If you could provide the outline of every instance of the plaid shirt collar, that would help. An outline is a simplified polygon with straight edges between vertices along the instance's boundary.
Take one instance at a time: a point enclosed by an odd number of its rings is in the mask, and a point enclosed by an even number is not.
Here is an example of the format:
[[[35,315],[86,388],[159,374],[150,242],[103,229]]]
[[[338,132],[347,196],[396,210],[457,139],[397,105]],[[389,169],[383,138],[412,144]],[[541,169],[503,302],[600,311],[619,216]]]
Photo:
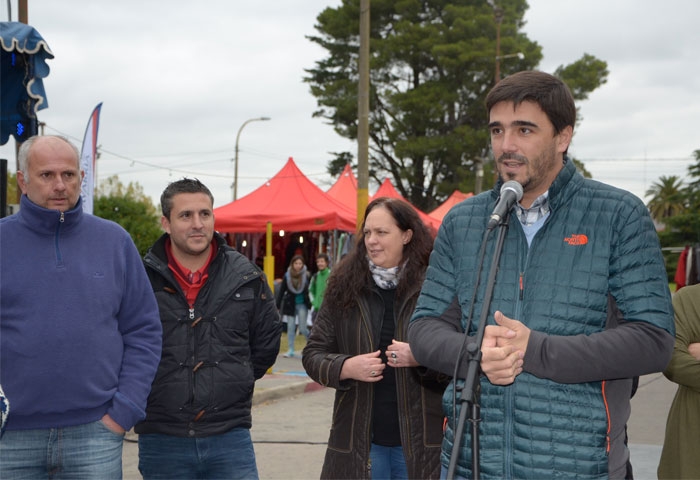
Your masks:
[[[536,198],[531,207],[527,209],[523,208],[520,203],[517,203],[515,210],[517,217],[524,226],[530,226],[542,218],[549,214],[550,210],[548,199],[548,195],[549,191],[547,189],[543,194]]]

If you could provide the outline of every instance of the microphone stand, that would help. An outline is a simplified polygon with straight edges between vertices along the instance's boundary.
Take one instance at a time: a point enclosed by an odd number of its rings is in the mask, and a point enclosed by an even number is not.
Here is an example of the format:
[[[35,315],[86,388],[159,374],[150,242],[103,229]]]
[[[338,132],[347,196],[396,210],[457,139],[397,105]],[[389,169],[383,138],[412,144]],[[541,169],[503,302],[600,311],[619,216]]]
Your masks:
[[[479,378],[480,374],[481,349],[495,284],[498,267],[505,240],[510,215],[504,215],[502,221],[498,224],[499,230],[486,287],[484,300],[474,342],[467,344],[467,375],[460,396],[460,412],[454,435],[453,445],[447,475],[448,480],[453,480],[461,445],[462,436],[468,413],[470,414],[469,420],[471,424],[472,446],[472,478],[476,480],[480,479],[480,462],[479,425],[481,421],[479,400],[480,390]],[[455,388],[458,379],[455,377]]]

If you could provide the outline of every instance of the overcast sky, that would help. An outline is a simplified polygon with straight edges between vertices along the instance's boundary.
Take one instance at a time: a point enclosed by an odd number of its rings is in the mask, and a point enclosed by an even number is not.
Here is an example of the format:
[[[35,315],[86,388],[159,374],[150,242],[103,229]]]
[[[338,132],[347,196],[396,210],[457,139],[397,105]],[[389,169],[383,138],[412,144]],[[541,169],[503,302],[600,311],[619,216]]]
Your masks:
[[[355,143],[340,137],[320,119],[311,118],[317,104],[302,76],[326,53],[304,37],[313,34],[316,16],[326,7],[340,5],[340,0],[272,0],[253,2],[214,0],[203,2],[172,0],[95,2],[72,0],[29,0],[29,22],[44,37],[56,58],[48,62],[51,72],[44,82],[50,108],[39,111],[39,120],[47,124],[45,133],[67,135],[80,147],[90,113],[98,103],[103,102],[98,141],[101,153],[97,169],[98,181],[116,173],[123,183],[139,182],[156,203],[167,182],[194,175],[211,187],[217,207],[231,201],[236,133],[246,120],[267,115],[272,120],[251,122],[242,130],[239,142],[238,198],[258,188],[292,156],[302,171],[325,190],[333,182],[325,168],[331,152],[356,151]],[[663,174],[686,177],[693,151],[700,148],[700,57],[699,0],[530,0],[525,33],[543,47],[544,58],[538,69],[549,72],[588,53],[608,62],[609,81],[579,105],[583,120],[574,137],[571,153],[583,161],[595,179],[624,188],[643,198],[645,190]],[[14,139],[0,148],[14,172]],[[12,0],[12,20],[17,20],[17,2]],[[7,20],[7,8],[4,4],[0,20]]]

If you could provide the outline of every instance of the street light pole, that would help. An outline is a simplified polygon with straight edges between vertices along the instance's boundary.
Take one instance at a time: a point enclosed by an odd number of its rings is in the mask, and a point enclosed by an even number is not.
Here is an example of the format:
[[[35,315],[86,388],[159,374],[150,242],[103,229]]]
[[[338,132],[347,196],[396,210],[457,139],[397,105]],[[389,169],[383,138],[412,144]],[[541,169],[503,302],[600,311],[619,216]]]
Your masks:
[[[248,119],[241,125],[237,133],[235,144],[234,172],[233,191],[233,201],[237,200],[238,171],[239,145],[239,140],[241,132],[246,125],[251,122],[256,121],[267,121],[271,119],[268,117],[258,117],[256,118]]]

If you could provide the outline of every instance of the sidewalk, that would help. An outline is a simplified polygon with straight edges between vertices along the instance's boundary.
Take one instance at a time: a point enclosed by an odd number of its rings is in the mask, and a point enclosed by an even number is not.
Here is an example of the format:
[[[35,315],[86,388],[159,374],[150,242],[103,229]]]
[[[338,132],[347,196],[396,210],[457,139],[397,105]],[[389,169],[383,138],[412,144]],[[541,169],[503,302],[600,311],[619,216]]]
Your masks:
[[[277,360],[269,372],[256,382],[253,398],[253,406],[258,405],[284,398],[324,388],[307,377],[303,368],[300,353],[296,357],[288,358],[278,355]],[[137,435],[132,431],[127,433],[123,449],[123,480],[138,480],[142,478],[138,470],[138,456]]]
[[[294,358],[286,358],[279,354],[277,359],[270,372],[256,382],[253,398],[253,406],[266,402],[323,388],[308,377],[301,363],[301,355],[299,352]]]
[[[632,412],[628,426],[629,444],[635,480],[651,480],[657,478],[656,471],[664,439],[665,427],[667,414],[676,390],[676,385],[668,381],[661,373],[641,377],[637,393],[632,400]],[[323,389],[320,385],[311,380],[304,371],[300,357],[288,358],[279,355],[270,372],[256,382],[253,400],[253,405],[260,405],[277,400]],[[136,437],[132,434],[129,441],[125,442],[123,454],[123,472],[125,480],[140,479],[137,466],[138,460],[137,444],[132,442]]]
[[[678,386],[671,382],[660,373],[641,376],[637,392],[631,401],[632,411],[628,426],[629,447],[635,480],[657,480],[657,469],[665,434],[665,428],[668,412]]]

